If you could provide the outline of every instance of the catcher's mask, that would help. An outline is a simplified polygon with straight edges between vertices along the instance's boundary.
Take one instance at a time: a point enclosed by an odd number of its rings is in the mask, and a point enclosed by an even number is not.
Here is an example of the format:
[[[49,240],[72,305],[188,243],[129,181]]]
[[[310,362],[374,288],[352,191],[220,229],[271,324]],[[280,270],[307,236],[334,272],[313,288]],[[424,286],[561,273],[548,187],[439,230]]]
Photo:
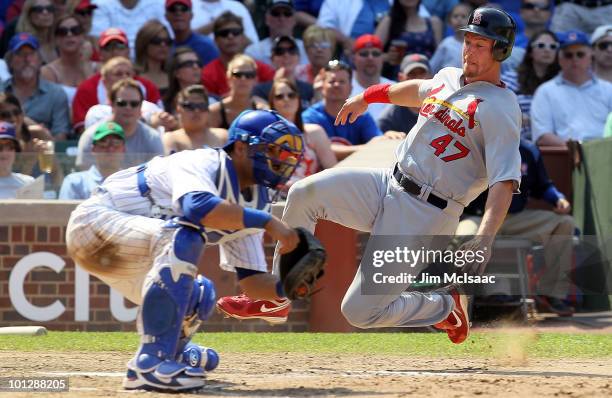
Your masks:
[[[229,138],[225,148],[237,141],[248,143],[249,151],[249,156],[253,161],[253,172],[255,181],[259,184],[271,188],[275,188],[286,183],[295,170],[302,157],[304,144],[302,134],[294,124],[285,119],[276,112],[265,110],[249,110],[241,113],[232,124],[228,132]]]

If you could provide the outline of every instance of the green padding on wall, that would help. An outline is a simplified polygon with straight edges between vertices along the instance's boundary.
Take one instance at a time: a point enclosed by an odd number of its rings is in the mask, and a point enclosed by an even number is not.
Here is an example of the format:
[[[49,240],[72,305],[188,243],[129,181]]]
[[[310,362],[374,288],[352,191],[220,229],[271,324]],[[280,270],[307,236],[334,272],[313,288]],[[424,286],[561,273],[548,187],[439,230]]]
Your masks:
[[[612,137],[582,144],[581,149],[582,162],[580,166],[573,171],[573,186],[574,192],[573,205],[576,224],[581,230],[584,235],[597,235],[606,258],[612,258],[612,199]],[[586,296],[584,306],[589,309],[598,310],[609,309],[609,303],[608,296]]]

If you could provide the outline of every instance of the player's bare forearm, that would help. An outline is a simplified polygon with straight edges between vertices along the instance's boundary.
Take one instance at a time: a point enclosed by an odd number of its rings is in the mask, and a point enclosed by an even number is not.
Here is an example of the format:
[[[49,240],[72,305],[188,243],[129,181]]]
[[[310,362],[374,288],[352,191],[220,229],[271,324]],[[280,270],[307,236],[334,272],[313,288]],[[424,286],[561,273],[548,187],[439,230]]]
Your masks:
[[[482,221],[478,230],[478,235],[492,239],[497,233],[505,218],[511,202],[514,182],[510,180],[495,183],[489,190],[489,192]]]
[[[276,285],[277,287],[278,278],[272,274],[266,273],[258,273],[240,280],[239,285],[244,294],[253,299],[260,300],[274,300],[279,298],[277,294]]]
[[[408,107],[420,107],[422,101],[419,96],[419,89],[424,80],[420,79],[413,79],[391,85],[389,89],[389,98],[392,104]]]

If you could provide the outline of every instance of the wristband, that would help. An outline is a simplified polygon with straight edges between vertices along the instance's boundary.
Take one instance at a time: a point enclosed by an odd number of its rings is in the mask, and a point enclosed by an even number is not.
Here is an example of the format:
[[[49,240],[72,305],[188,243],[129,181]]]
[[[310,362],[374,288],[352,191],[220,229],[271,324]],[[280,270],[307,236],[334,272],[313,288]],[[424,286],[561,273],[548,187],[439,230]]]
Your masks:
[[[369,104],[374,103],[391,103],[389,96],[389,90],[391,85],[387,83],[377,84],[369,87],[365,90],[364,94],[364,98],[365,102]]]
[[[271,214],[267,212],[255,209],[249,208],[243,208],[243,224],[245,228],[257,228],[264,229],[266,225],[271,218]]]

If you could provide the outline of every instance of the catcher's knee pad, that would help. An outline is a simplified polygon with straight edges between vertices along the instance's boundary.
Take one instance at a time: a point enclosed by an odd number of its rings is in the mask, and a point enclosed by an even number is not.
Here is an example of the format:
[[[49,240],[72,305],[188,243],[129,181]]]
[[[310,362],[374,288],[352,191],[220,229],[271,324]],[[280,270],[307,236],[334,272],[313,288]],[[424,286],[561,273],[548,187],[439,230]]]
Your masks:
[[[183,350],[179,355],[179,360],[194,368],[202,368],[208,372],[212,371],[219,365],[219,355],[214,349],[197,345],[198,344],[190,343],[185,346]]]
[[[172,244],[172,249],[170,253],[170,260],[173,266],[176,265],[180,266],[180,265],[185,263],[196,266],[201,253],[204,247],[204,240],[199,230],[186,226],[178,225],[177,229],[174,234]]]

